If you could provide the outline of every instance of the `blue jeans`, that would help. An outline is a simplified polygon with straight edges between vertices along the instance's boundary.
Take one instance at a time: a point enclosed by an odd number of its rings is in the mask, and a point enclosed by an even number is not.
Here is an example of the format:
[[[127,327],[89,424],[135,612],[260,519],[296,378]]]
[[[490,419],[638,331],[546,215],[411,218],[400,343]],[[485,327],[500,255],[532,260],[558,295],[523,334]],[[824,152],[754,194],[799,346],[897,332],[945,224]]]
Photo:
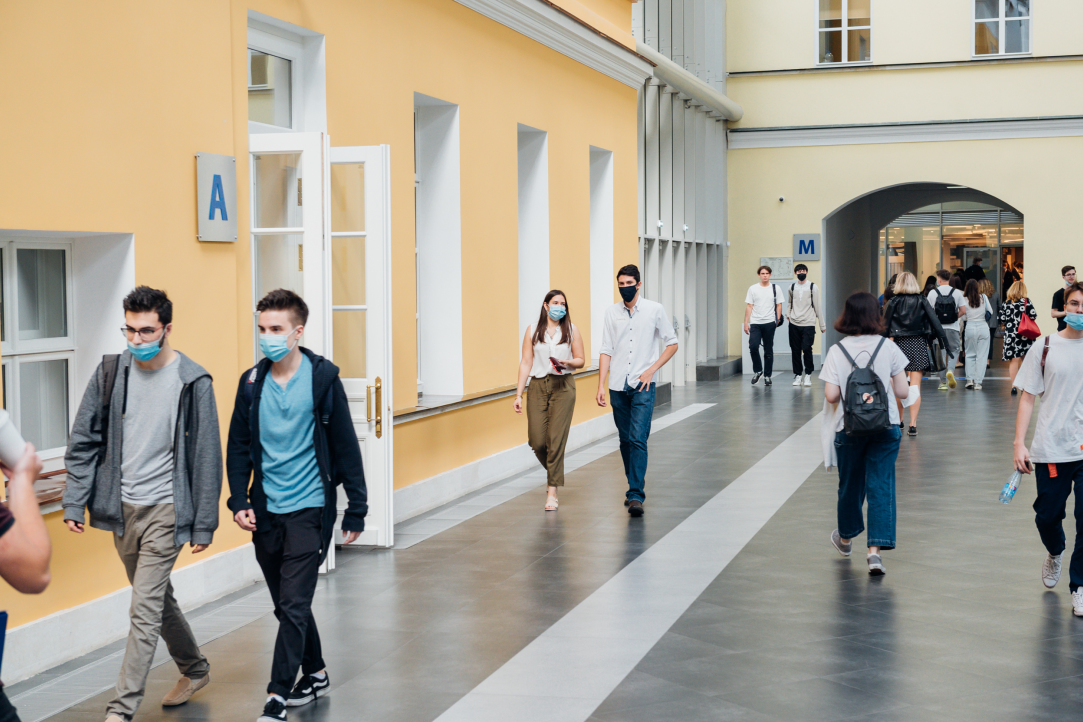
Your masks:
[[[647,443],[650,432],[655,398],[655,383],[651,383],[647,390],[637,391],[626,383],[624,391],[610,390],[610,400],[620,442],[620,450],[629,487],[625,497],[629,500],[637,500],[641,502],[645,500],[645,475],[648,458],[648,450]]]
[[[900,444],[901,429],[893,424],[891,427],[871,436],[852,437],[841,431],[837,432],[834,444],[838,460],[839,482],[837,513],[839,535],[845,539],[853,539],[864,531],[862,508],[867,496],[869,531],[867,537],[867,546],[878,546],[884,549],[894,549],[896,540],[895,466]]]

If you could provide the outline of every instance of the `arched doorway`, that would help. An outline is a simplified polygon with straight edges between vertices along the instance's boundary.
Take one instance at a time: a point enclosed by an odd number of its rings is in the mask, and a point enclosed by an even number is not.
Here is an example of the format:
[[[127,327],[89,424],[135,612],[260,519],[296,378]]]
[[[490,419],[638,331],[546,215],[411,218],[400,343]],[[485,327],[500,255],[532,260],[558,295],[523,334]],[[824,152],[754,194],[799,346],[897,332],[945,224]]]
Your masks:
[[[973,188],[945,183],[920,182],[887,186],[855,198],[831,212],[822,221],[822,267],[824,311],[828,326],[825,348],[840,338],[829,323],[840,313],[846,296],[859,290],[880,294],[880,279],[887,273],[888,261],[885,254],[893,248],[883,230],[897,220],[920,210],[929,214],[929,226],[935,222],[931,216],[935,211],[938,234],[936,267],[953,267],[957,257],[961,266],[985,243],[985,248],[994,248],[998,252],[982,256],[996,259],[998,274],[1002,237],[1001,217],[1019,223],[1019,233],[1013,234],[1007,247],[1022,247],[1022,212],[1001,199]],[[990,247],[987,229],[974,229],[980,226],[989,226],[989,212],[997,214],[996,246]],[[958,223],[968,212],[974,212],[973,224]],[[918,267],[920,283],[930,268]],[[946,247],[944,229],[951,229],[948,241]]]

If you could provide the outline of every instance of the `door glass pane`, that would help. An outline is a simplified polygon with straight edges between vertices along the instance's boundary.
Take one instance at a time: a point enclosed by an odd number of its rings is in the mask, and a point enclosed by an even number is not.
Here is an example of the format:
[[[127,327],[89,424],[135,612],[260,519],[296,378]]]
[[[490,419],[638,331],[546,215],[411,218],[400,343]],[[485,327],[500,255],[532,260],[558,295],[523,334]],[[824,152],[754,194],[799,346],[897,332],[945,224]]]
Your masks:
[[[365,232],[364,181],[364,164],[356,164],[331,164],[330,169],[332,225],[332,232]]]
[[[1024,227],[1022,223],[1016,224],[1005,224],[1001,225],[1001,243],[1005,244],[1010,243],[1022,243],[1024,239]]]
[[[993,21],[991,22],[979,22],[975,24],[975,55],[994,54],[999,53],[999,21]]]
[[[1029,52],[1029,20],[1010,20],[1005,22],[1004,53],[1025,53]]]
[[[976,0],[975,5],[975,19],[990,19],[999,17],[999,0]]]
[[[855,62],[868,61],[871,57],[870,40],[871,29],[848,30],[848,61]]]
[[[301,204],[303,191],[300,153],[254,155],[254,170],[255,228],[300,228],[303,224],[302,208]]]
[[[819,63],[828,63],[841,62],[843,58],[841,49],[842,39],[842,31],[820,31]]]
[[[1029,17],[1029,10],[1030,0],[1005,0],[1005,16],[1009,18],[1016,17]]]
[[[862,26],[869,26],[871,23],[871,12],[870,10],[871,0],[849,0],[847,8],[847,24],[849,27]]]
[[[6,333],[6,314],[7,310],[6,303],[4,299],[4,257],[2,252],[0,252],[0,341],[7,342]]]
[[[17,252],[18,340],[29,340],[51,338],[62,338],[67,336],[65,267],[65,250],[19,248]]]
[[[248,99],[249,103],[249,120],[286,128],[292,128],[291,107],[291,61],[254,50],[249,49]]]
[[[333,361],[339,367],[342,378],[366,378],[366,311],[347,311],[335,310],[333,314]]]
[[[819,0],[819,28],[840,28],[842,25],[842,0]]]
[[[332,239],[332,306],[365,305],[365,237],[338,237]]]
[[[303,266],[301,253],[303,236],[300,234],[264,235],[253,236],[256,247],[256,280],[257,286],[255,294],[257,301],[270,291],[280,288],[285,288],[303,296],[302,270]]]
[[[19,383],[20,411],[19,428],[25,439],[40,449],[51,449],[67,445],[68,437],[68,361],[63,359],[37,362],[21,362],[19,369]]]

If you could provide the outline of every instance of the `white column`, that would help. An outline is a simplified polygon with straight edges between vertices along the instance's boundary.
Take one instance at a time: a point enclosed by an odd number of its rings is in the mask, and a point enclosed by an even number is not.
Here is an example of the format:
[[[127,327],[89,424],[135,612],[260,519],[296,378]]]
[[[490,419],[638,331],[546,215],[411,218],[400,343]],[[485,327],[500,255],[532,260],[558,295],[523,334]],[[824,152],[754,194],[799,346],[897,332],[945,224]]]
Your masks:
[[[689,349],[687,333],[685,326],[686,300],[686,276],[687,254],[686,243],[681,241],[675,241],[670,245],[674,248],[672,252],[673,262],[673,292],[667,310],[676,321],[677,327],[675,331],[679,342],[678,350],[670,364],[673,369],[672,381],[674,386],[685,386],[687,377],[687,364],[693,356],[689,354]]]

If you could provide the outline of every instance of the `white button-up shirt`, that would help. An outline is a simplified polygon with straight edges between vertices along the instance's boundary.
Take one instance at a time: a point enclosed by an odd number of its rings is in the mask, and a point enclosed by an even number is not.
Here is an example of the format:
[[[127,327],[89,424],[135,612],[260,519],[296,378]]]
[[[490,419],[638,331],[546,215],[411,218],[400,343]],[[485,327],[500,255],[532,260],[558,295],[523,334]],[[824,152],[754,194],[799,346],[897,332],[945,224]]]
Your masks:
[[[643,298],[641,293],[639,299],[630,312],[623,303],[617,303],[606,310],[603,323],[603,332],[600,353],[611,357],[608,386],[610,390],[623,391],[627,384],[635,380],[660,358],[659,340],[665,346],[675,345],[678,341],[670,319],[662,305]]]

